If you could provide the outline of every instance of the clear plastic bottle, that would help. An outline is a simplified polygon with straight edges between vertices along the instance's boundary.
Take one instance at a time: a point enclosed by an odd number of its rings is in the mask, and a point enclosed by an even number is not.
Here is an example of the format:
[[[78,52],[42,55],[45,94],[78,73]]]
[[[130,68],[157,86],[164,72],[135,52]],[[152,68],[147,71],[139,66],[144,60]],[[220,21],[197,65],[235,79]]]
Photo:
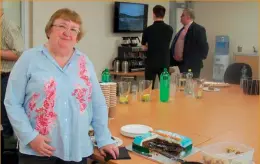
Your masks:
[[[246,80],[248,78],[247,75],[247,69],[245,65],[244,65],[242,69],[241,70],[240,84],[240,87],[243,88],[243,84],[244,80]]]
[[[230,39],[229,41],[229,36],[219,35],[220,36],[216,36],[216,40],[215,51],[216,55],[225,55],[229,54],[229,43]]]
[[[187,74],[186,75],[186,82],[184,90],[186,96],[187,95],[192,95],[193,94],[193,90],[192,83],[193,74],[191,69],[189,69]]]

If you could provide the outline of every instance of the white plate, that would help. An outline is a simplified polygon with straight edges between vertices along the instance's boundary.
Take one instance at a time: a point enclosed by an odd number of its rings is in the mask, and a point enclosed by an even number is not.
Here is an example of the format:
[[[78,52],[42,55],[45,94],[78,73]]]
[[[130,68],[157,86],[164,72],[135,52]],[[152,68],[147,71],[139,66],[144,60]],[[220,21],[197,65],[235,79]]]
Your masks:
[[[213,92],[217,92],[221,90],[218,88],[214,88],[214,90],[209,90],[209,88],[208,87],[204,87],[203,89],[204,91]]]
[[[114,140],[115,138],[116,144],[115,142],[116,146],[120,146],[124,143],[123,142],[120,138],[113,136]],[[95,142],[95,137],[93,136],[91,137],[90,137],[92,142],[95,147],[97,147],[96,143]]]
[[[140,136],[138,134],[134,134],[128,133],[121,131],[120,131],[122,135],[127,137],[134,138],[137,136]]]
[[[121,131],[121,134],[129,137],[133,137],[144,134],[148,132],[154,130],[150,127],[145,125],[135,124],[129,124],[131,125],[126,125],[122,127],[121,128],[120,133]]]

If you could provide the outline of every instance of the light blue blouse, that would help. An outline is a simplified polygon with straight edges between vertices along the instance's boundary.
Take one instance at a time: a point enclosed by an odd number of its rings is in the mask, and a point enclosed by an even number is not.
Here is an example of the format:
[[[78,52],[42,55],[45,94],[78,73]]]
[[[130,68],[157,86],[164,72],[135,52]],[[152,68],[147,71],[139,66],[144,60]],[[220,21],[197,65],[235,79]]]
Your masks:
[[[13,68],[10,75],[6,92],[5,104],[9,119],[19,140],[20,152],[25,154],[41,156],[31,149],[28,143],[32,141],[39,133],[48,137],[51,139],[50,145],[56,148],[53,155],[65,161],[81,161],[83,157],[90,156],[93,152],[93,146],[88,134],[89,126],[92,125],[99,148],[115,142],[111,138],[111,134],[108,128],[108,113],[106,103],[92,64],[85,54],[76,49],[73,55],[67,64],[62,69],[50,54],[45,46],[41,46],[27,50],[21,56]]]

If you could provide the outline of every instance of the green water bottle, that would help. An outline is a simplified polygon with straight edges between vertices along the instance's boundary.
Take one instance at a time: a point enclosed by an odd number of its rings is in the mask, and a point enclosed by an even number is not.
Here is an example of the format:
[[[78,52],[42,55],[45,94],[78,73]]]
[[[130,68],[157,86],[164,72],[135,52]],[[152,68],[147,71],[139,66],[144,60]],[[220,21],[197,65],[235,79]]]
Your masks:
[[[163,102],[167,102],[169,101],[170,93],[170,75],[167,70],[167,68],[164,68],[164,71],[161,73],[160,78],[160,101]]]
[[[102,80],[100,80],[104,83],[109,82],[111,82],[111,76],[109,71],[107,67],[102,73]]]

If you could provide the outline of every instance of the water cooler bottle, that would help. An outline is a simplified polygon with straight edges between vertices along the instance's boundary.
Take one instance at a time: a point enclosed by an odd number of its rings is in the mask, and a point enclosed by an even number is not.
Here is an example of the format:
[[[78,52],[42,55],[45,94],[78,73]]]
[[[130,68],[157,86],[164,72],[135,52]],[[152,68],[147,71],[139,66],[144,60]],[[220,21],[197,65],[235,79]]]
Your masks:
[[[224,78],[224,74],[229,64],[229,37],[227,36],[216,36],[216,42],[214,58],[213,67],[213,80],[216,81],[223,82]]]

